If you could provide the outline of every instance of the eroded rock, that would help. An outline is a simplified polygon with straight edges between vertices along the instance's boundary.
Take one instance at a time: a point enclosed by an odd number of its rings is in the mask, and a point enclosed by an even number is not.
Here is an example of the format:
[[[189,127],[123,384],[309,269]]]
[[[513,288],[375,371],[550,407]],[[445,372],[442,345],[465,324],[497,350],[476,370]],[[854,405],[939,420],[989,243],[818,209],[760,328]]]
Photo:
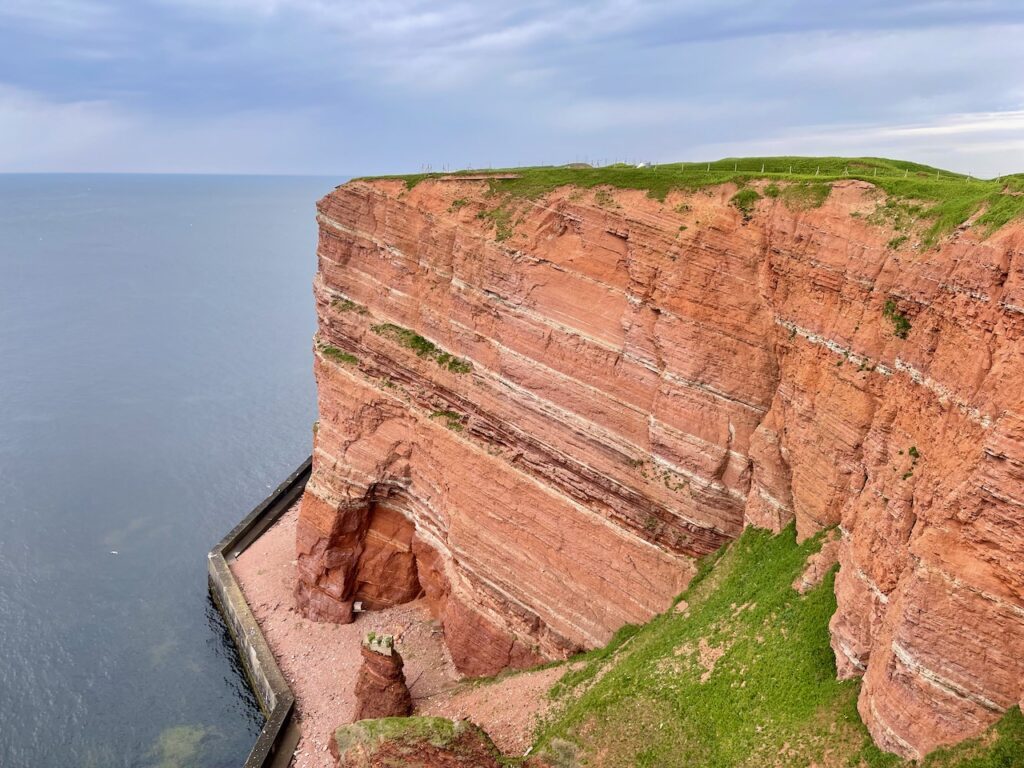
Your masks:
[[[412,699],[404,677],[402,657],[394,647],[394,640],[390,635],[374,636],[370,635],[362,644],[361,651],[363,662],[358,674],[355,691],[356,697],[355,720],[376,718],[403,717],[412,714]]]
[[[338,728],[330,745],[331,754],[337,759],[339,768],[452,768],[499,768],[498,751],[485,732],[468,720],[455,721],[436,717],[410,717],[364,720]]]
[[[712,551],[751,524],[776,530],[794,520],[801,538],[835,525],[841,531],[832,640],[841,676],[865,675],[859,709],[874,738],[884,747],[911,757],[979,732],[1024,695],[1024,256],[1024,227],[1013,223],[990,235],[975,229],[957,232],[934,250],[892,249],[893,229],[871,219],[881,194],[863,181],[838,182],[822,207],[791,211],[780,199],[762,199],[747,222],[731,203],[733,185],[654,200],[641,191],[611,190],[600,205],[591,190],[558,189],[536,200],[509,200],[516,214],[499,241],[487,212],[502,202],[482,180],[406,184],[402,181],[350,182],[319,202],[317,379],[321,420],[298,532],[298,604],[309,617],[348,622],[354,600],[392,602],[421,589],[433,607],[459,669],[481,675],[603,644],[623,622],[641,622],[667,607],[694,573],[692,558]],[[374,523],[380,508],[402,515],[410,526]]]

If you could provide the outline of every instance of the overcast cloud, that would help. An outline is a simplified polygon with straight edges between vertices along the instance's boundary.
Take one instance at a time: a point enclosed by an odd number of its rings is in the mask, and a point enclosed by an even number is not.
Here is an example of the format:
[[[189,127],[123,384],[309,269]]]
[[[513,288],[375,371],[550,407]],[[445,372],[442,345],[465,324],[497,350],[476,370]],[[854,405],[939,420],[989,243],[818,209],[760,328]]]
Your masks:
[[[897,156],[985,176],[1024,171],[1024,4],[986,0],[834,3],[763,0],[447,2],[390,0],[0,0],[0,170],[364,174],[451,167],[623,160],[698,160],[738,154],[829,154]]]

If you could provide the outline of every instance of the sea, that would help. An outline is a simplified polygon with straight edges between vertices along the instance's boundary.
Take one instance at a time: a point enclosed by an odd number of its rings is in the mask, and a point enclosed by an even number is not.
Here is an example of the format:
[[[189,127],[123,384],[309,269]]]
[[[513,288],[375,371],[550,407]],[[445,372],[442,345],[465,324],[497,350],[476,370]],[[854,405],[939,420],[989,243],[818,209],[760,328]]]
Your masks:
[[[316,410],[311,348],[315,322],[311,284],[316,264],[315,201],[345,179],[301,176],[76,175],[0,175],[0,765],[4,768],[191,768],[241,765],[263,723],[222,620],[207,594],[207,551],[309,455]]]

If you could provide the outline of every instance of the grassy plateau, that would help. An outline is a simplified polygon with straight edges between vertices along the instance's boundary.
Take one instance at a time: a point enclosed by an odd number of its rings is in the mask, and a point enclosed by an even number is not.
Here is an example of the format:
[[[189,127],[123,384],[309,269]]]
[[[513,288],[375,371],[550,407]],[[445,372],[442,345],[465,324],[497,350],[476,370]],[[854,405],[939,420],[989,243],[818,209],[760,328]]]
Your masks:
[[[492,173],[516,177],[487,180],[492,194],[513,198],[535,199],[558,187],[571,186],[586,189],[600,187],[643,190],[661,201],[673,190],[693,191],[730,182],[742,187],[761,179],[789,186],[798,185],[819,198],[814,186],[845,179],[858,179],[875,185],[887,194],[893,215],[919,219],[927,224],[923,240],[930,245],[980,212],[975,223],[989,233],[1016,218],[1024,217],[1024,173],[986,180],[982,180],[921,164],[880,158],[804,157],[765,157],[729,158],[713,161],[669,163],[639,168],[623,164],[595,168],[558,166],[495,169],[380,177],[403,179],[410,189],[426,179]],[[503,240],[509,235],[507,221],[497,222]]]

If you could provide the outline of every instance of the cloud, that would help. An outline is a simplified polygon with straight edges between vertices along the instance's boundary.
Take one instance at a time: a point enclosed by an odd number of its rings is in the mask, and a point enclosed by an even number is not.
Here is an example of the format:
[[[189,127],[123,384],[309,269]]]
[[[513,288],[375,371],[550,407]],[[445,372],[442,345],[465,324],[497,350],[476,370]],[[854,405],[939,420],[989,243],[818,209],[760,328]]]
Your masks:
[[[814,155],[883,156],[914,160],[938,167],[982,177],[992,177],[1024,170],[1024,109],[994,112],[946,115],[928,123],[822,126],[788,129],[785,134],[759,140],[706,144],[696,149],[702,157],[742,153],[750,155]]]
[[[276,113],[244,111],[169,120],[130,111],[106,101],[58,102],[28,91],[0,84],[0,172],[81,172],[102,171],[106,172],[319,173],[329,166],[331,147],[321,142],[317,116],[312,113]]]
[[[127,118],[111,103],[100,101],[55,102],[28,91],[0,84],[0,170],[12,171],[41,170],[40,164],[57,170],[67,164],[77,162],[99,143],[123,130],[128,123]]]
[[[597,0],[593,2],[552,2],[541,0],[513,3],[489,1],[432,3],[419,0],[352,0],[343,4],[318,0],[162,0],[167,5],[188,11],[193,17],[214,18],[224,23],[242,26],[305,25],[316,29],[323,50],[338,51],[350,67],[382,79],[387,84],[418,89],[453,89],[493,77],[494,73],[543,68],[544,64],[531,65],[525,58],[544,60],[562,55],[567,45],[580,45],[620,36],[663,13],[663,4],[630,0]]]
[[[551,125],[557,129],[575,133],[598,133],[612,131],[628,131],[643,127],[671,131],[683,126],[706,125],[742,119],[749,120],[763,111],[779,107],[769,99],[753,104],[724,97],[711,104],[702,99],[685,100],[669,96],[659,98],[626,96],[622,98],[597,98],[563,102],[560,108],[551,110]]]
[[[710,155],[714,146],[731,155],[774,145],[804,155],[824,146],[837,153],[901,154],[923,152],[967,165],[1007,171],[1021,166],[1015,135],[958,123],[963,115],[1010,114],[1024,103],[1023,7],[1007,0],[981,0],[970,5],[929,0],[866,0],[855,5],[793,0],[434,0],[8,0],[0,5],[0,69],[9,80],[0,115],[19,128],[25,151],[0,150],[3,167],[173,168],[179,162],[192,171],[245,168],[242,148],[250,153],[250,170],[398,171],[424,164],[527,163],[579,157],[638,156],[665,161]]]
[[[1004,133],[1024,135],[1024,110],[994,112],[948,116],[936,123],[921,125],[899,126],[878,129],[874,132],[880,137],[917,137],[934,136],[978,138],[993,133]]]
[[[93,0],[5,0],[0,6],[0,26],[29,26],[37,29],[68,34],[74,34],[93,30],[111,21],[114,15],[112,7],[107,4]]]

